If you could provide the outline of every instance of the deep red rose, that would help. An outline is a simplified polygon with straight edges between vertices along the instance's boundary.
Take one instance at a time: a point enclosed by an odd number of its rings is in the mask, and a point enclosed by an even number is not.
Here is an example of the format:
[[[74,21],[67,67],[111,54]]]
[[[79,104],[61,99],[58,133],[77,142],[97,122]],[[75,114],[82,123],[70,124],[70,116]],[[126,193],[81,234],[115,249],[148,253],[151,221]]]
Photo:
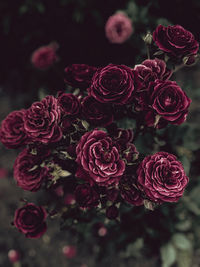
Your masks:
[[[84,64],[73,64],[65,68],[65,82],[73,87],[77,87],[81,89],[86,89],[91,83],[92,78],[97,69],[96,67],[91,66]]]
[[[17,209],[15,212],[14,220],[14,224],[18,229],[20,232],[24,233],[27,238],[37,238],[41,237],[44,233],[46,231],[47,227],[45,220],[46,220],[47,214],[44,208],[42,207],[37,206],[33,203],[29,203],[27,204],[21,208]]]
[[[143,205],[144,201],[143,196],[142,198],[142,193],[138,189],[136,186],[136,179],[134,179],[134,177],[130,175],[123,175],[121,179],[119,184],[120,194],[123,199],[127,202],[133,205],[138,206]]]
[[[173,154],[170,154],[166,152],[159,152],[153,155],[145,157],[137,169],[137,173],[138,177],[137,181],[139,189],[145,194],[148,199],[152,201],[157,203],[168,202],[177,202],[183,194],[184,190],[187,185],[189,179],[188,178],[185,173],[182,165]]]
[[[159,25],[153,33],[153,39],[156,44],[160,50],[161,50],[172,56],[181,58],[187,55],[192,55],[197,53],[199,48],[199,45],[192,33],[188,31],[181,26],[179,25],[169,26],[165,27],[161,25]]]
[[[62,93],[58,98],[58,104],[61,108],[62,112],[66,115],[68,115],[75,116],[79,114],[80,110],[80,103],[78,97],[72,94],[68,93]]]
[[[172,73],[172,71],[171,71],[166,68],[166,63],[162,60],[156,58],[154,59],[148,59],[144,61],[140,64],[135,66],[134,71],[135,69],[138,73],[139,78],[143,86],[141,87],[148,87],[149,82],[157,80],[157,79],[162,80],[167,80],[171,77]]]
[[[111,43],[115,43],[119,44],[123,43],[132,35],[133,31],[132,22],[130,18],[124,13],[120,12],[122,13],[117,13],[109,17],[105,25],[105,32],[106,36]]]
[[[27,143],[27,134],[25,133],[24,126],[24,122],[23,117],[24,119],[25,110],[21,110],[17,111],[14,111],[12,112],[2,121],[0,131],[0,141],[8,148],[17,148]]]
[[[80,207],[86,208],[87,207],[94,207],[98,205],[99,203],[100,196],[99,195],[95,190],[94,188],[87,184],[77,185],[75,192],[75,198]]]
[[[88,96],[84,98],[81,104],[82,104],[82,114],[83,118],[87,120],[91,125],[98,126],[106,126],[113,122],[113,116],[111,108],[109,105],[101,103],[97,101],[92,97],[90,96]]]
[[[24,117],[24,127],[27,134],[33,142],[40,142],[45,144],[59,141],[62,137],[62,133],[60,128],[59,125],[61,113],[60,108],[55,97],[51,96],[46,96],[42,101],[38,102],[34,102],[31,106],[26,112],[25,116]]]
[[[119,194],[119,190],[117,188],[113,187],[109,188],[106,188],[106,199],[112,202],[115,202],[117,199]]]
[[[14,177],[17,182],[18,186],[25,190],[32,191],[38,191],[42,185],[43,181],[47,180],[50,176],[49,171],[47,167],[42,167],[40,166],[41,162],[40,158],[36,155],[32,155],[27,149],[24,149],[18,156],[15,161],[14,166]]]
[[[90,96],[94,97],[98,102],[105,103],[109,103],[114,104],[121,105],[129,103],[132,99],[133,95],[138,89],[140,85],[137,72],[124,65],[118,65],[110,64],[105,67],[97,70],[93,77],[91,86],[88,90]]]
[[[123,174],[125,169],[125,165],[124,161],[120,159],[119,153],[111,138],[107,136],[106,132],[96,129],[91,132],[87,132],[87,133],[83,135],[78,145],[76,150],[77,156],[78,169],[76,175],[81,178],[88,180],[91,184],[96,183],[103,186],[108,186],[112,184],[117,184]]]
[[[32,56],[31,57],[31,61],[35,68],[37,68],[41,70],[45,70],[49,68],[51,66],[57,61],[58,61],[58,56],[56,55],[56,51],[58,48],[58,44],[54,42],[46,46],[42,46],[33,52]]]
[[[176,82],[172,81],[160,81],[158,80],[150,85],[151,89],[149,91],[149,105],[152,109],[154,111],[155,115],[158,115],[168,122],[179,125],[185,121],[188,113],[188,109],[191,102],[191,99],[189,99],[184,91],[178,86]]]

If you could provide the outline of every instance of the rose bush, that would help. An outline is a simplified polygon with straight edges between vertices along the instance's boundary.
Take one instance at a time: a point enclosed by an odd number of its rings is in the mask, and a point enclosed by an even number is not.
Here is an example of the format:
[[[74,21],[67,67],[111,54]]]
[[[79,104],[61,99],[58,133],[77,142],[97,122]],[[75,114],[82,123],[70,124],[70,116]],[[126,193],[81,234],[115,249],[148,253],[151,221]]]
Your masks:
[[[43,207],[39,207],[32,203],[29,203],[20,208],[15,211],[14,222],[14,224],[19,231],[23,233],[24,233],[27,238],[38,238],[42,236],[45,232],[47,228],[46,222],[45,222],[47,215],[46,211]]]
[[[91,86],[88,90],[90,96],[94,97],[97,101],[103,103],[107,103],[121,105],[126,104],[130,102],[134,94],[138,89],[140,85],[137,72],[124,65],[118,65],[110,64],[105,67],[97,70],[93,77]]]
[[[124,161],[120,159],[119,153],[116,147],[113,143],[111,138],[107,136],[106,132],[99,130],[93,130],[92,132],[88,132],[82,136],[81,140],[78,144],[76,149],[77,157],[76,161],[79,167],[77,173],[76,172],[77,177],[83,178],[87,180],[92,184],[97,183],[98,185],[102,185],[107,186],[113,184],[117,184],[123,174],[125,169],[125,165]]]
[[[177,160],[176,156],[166,152],[158,152],[153,155],[145,157],[139,166],[137,170],[137,176],[138,174],[137,182],[139,189],[146,195],[148,199],[152,201],[160,204],[164,202],[177,202],[183,194],[184,190],[187,185],[189,180],[185,173],[184,169],[181,163]]]

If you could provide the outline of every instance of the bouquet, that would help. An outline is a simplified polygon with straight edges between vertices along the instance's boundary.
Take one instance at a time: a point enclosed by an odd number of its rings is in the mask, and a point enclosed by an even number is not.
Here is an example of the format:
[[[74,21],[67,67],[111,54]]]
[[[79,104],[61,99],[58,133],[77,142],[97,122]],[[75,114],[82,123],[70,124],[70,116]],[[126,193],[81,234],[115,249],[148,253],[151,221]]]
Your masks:
[[[33,103],[29,108],[11,112],[1,123],[0,134],[0,140],[8,149],[22,149],[14,163],[14,178],[18,186],[27,191],[33,192],[42,191],[45,196],[40,206],[25,199],[23,206],[16,210],[13,222],[14,226],[28,238],[39,238],[47,231],[47,219],[59,215],[62,229],[72,227],[76,229],[88,214],[92,214],[89,220],[95,220],[95,214],[101,218],[102,223],[116,222],[120,224],[120,217],[124,207],[131,212],[133,207],[144,206],[148,209],[153,210],[166,202],[177,202],[182,196],[189,180],[179,159],[167,150],[167,144],[163,146],[163,150],[157,150],[158,132],[166,128],[170,125],[180,125],[186,121],[191,100],[180,86],[172,78],[173,73],[182,67],[194,65],[198,58],[199,45],[192,33],[178,25],[165,27],[160,24],[152,34],[148,33],[144,38],[147,49],[148,58],[134,67],[112,64],[102,67],[96,67],[83,64],[72,64],[64,69],[64,80],[66,84],[66,90],[59,91],[56,96],[48,95],[39,101]],[[33,64],[41,69],[45,69],[59,59],[55,54],[58,46],[53,44],[34,53],[32,60]],[[136,144],[147,134],[153,137],[152,154],[141,153]]]

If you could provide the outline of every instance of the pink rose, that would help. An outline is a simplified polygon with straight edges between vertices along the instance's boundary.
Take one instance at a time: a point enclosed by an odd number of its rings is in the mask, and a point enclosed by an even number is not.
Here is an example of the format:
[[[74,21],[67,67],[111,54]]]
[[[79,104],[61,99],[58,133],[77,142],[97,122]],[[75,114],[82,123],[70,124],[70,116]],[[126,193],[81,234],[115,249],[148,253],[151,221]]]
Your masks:
[[[115,43],[119,44],[123,43],[127,40],[129,39],[133,32],[132,22],[130,18],[128,18],[126,14],[122,13],[118,13],[109,17],[105,25],[105,32],[106,36],[111,43]]]

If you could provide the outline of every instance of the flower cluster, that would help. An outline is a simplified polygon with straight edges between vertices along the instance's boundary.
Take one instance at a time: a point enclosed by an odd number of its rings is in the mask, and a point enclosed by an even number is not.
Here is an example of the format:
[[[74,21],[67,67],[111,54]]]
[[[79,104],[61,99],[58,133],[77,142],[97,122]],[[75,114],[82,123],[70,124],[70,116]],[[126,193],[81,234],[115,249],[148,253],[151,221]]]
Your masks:
[[[166,62],[160,57],[146,60],[132,68],[124,65],[110,64],[104,67],[97,68],[83,64],[74,64],[65,68],[65,75],[64,79],[67,85],[67,92],[59,91],[56,97],[49,95],[40,101],[33,103],[28,109],[11,112],[2,122],[0,130],[0,140],[8,148],[23,148],[16,160],[14,166],[14,177],[18,186],[25,190],[35,192],[39,190],[53,191],[63,197],[63,205],[71,205],[76,209],[95,209],[104,211],[107,218],[116,219],[119,215],[118,206],[124,202],[136,206],[140,206],[147,202],[153,205],[160,204],[164,202],[177,202],[183,194],[188,182],[188,178],[181,163],[174,155],[167,152],[159,151],[147,156],[140,155],[134,143],[141,129],[146,130],[166,127],[168,123],[178,125],[185,122],[191,100],[175,81],[170,80],[173,71],[168,68]],[[169,55],[183,57],[197,54],[198,43],[194,39],[192,34],[179,26],[168,27],[158,26],[152,35],[156,45]],[[34,238],[39,237],[46,231],[45,221],[47,214],[43,207],[39,207],[31,202],[16,211],[14,225],[28,237]],[[136,128],[127,129],[121,128],[119,122],[128,119],[136,122]]]

